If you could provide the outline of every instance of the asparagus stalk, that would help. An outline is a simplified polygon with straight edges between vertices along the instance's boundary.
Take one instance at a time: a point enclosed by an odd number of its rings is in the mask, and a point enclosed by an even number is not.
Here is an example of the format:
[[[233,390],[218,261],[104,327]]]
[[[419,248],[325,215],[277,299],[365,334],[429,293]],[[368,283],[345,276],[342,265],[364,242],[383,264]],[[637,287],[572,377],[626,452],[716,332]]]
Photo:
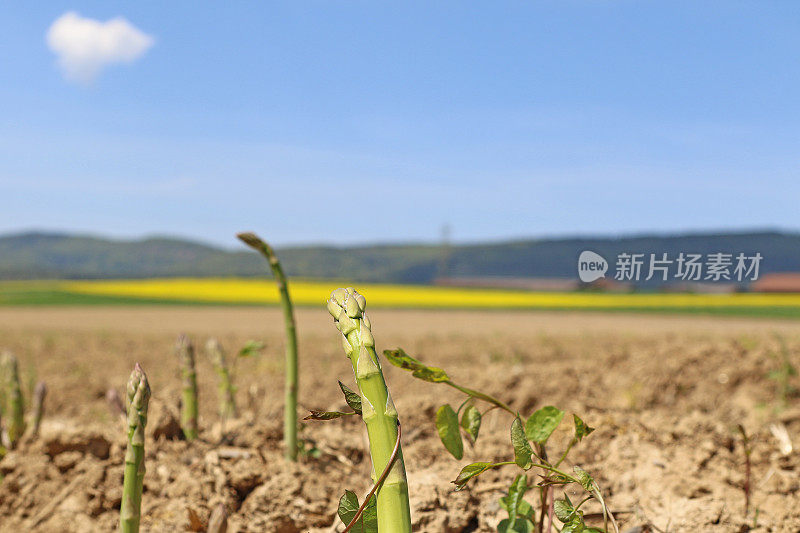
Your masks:
[[[328,302],[328,309],[342,335],[343,347],[352,364],[356,381],[362,396],[362,417],[365,423],[370,443],[373,482],[377,482],[378,478],[390,462],[397,440],[399,419],[397,412],[386,385],[375,349],[370,321],[364,312],[366,303],[365,298],[352,288],[334,290]],[[411,526],[408,487],[402,454],[402,450],[398,448],[396,459],[377,494],[378,530],[382,533],[411,533]]]
[[[287,460],[296,461],[298,449],[297,442],[297,405],[298,383],[298,363],[296,327],[292,303],[289,295],[287,281],[279,260],[271,246],[252,233],[240,233],[236,236],[246,244],[260,253],[267,259],[279,290],[284,317],[286,334],[286,365],[285,388],[284,427],[285,456]]]
[[[224,505],[221,502],[214,510],[210,516],[207,529],[207,533],[227,533],[227,511]]]
[[[227,364],[225,354],[220,344],[216,339],[212,338],[206,344],[206,351],[218,376],[219,381],[218,386],[220,407],[219,405],[220,417],[224,420],[237,417],[237,411],[235,401],[235,390]]]
[[[21,390],[17,358],[9,352],[4,352],[2,359],[2,367],[6,377],[5,382],[6,415],[7,419],[6,434],[9,446],[13,448],[22,436],[25,430],[24,409],[24,403]]]
[[[183,433],[186,440],[191,441],[198,437],[198,422],[197,379],[195,365],[195,359],[194,346],[186,335],[181,335],[178,340],[176,350],[181,360],[182,389],[181,418],[180,422]]]
[[[35,386],[32,399],[32,404],[31,423],[30,436],[35,439],[38,435],[44,411],[44,403],[47,392],[47,387],[44,381],[39,381]]]
[[[147,412],[150,395],[150,389],[146,375],[140,365],[136,363],[127,385],[126,398],[128,418],[128,439],[125,460],[123,490],[120,518],[120,532],[125,533],[138,533],[140,524],[141,512],[141,502],[145,469],[144,459],[145,429],[147,418]]]

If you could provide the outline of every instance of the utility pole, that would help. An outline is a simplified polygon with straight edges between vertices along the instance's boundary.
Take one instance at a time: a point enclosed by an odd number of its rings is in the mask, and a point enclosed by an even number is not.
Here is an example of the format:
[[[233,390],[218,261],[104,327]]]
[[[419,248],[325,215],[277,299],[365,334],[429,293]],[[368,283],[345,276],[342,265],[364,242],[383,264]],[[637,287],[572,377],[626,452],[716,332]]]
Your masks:
[[[443,280],[449,276],[449,270],[452,251],[451,237],[452,231],[450,224],[444,223],[441,228],[440,253],[439,261],[437,271],[436,279]]]

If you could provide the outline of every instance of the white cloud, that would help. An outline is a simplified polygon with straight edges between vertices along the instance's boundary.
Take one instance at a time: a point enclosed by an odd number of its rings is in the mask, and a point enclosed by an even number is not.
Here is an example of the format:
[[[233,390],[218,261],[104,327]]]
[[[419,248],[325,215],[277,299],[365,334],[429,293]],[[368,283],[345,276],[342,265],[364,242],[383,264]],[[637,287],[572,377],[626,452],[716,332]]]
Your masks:
[[[104,67],[117,63],[131,63],[143,55],[154,43],[154,38],[144,33],[120,16],[105,22],[83,17],[74,12],[67,12],[53,22],[48,31],[46,38],[48,46],[58,57],[58,63],[66,79],[86,84],[92,82]]]

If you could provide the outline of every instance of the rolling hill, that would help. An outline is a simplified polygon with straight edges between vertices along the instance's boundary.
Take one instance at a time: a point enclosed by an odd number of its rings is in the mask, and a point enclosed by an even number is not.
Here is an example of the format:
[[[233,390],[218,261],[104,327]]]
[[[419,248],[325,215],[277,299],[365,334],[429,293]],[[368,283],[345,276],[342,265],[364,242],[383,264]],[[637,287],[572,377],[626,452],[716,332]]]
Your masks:
[[[762,273],[800,271],[800,233],[764,231],[733,233],[695,233],[679,235],[641,235],[628,237],[537,239],[481,244],[459,245],[448,248],[434,245],[381,245],[342,247],[324,246],[289,247],[277,250],[289,275],[310,278],[341,278],[372,282],[429,283],[439,277],[575,278],[577,256],[586,248],[601,254],[613,262],[618,253],[667,253],[673,256],[680,252],[693,253],[761,253],[764,258],[761,267]],[[0,236],[0,279],[66,279],[231,276],[247,277],[265,275],[265,267],[262,259],[242,246],[242,251],[230,251],[201,243],[176,238],[149,238],[138,240],[118,240],[72,234],[29,232]]]

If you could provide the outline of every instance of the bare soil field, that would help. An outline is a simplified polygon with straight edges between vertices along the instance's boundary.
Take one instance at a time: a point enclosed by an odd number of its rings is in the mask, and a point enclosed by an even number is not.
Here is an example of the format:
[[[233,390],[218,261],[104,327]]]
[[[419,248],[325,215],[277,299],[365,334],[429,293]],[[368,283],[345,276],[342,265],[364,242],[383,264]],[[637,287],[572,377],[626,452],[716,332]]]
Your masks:
[[[204,307],[114,307],[0,308],[0,347],[18,355],[24,380],[33,373],[48,384],[47,410],[40,437],[0,459],[0,532],[62,532],[114,531],[119,518],[125,438],[120,421],[110,413],[104,398],[110,386],[122,391],[134,362],[142,363],[154,391],[149,416],[142,530],[152,532],[203,531],[211,509],[222,502],[230,512],[229,532],[341,532],[336,510],[339,498],[347,487],[362,496],[370,487],[370,464],[362,421],[352,418],[303,424],[300,435],[309,451],[294,465],[282,457],[283,324],[279,309]],[[770,371],[780,368],[778,336],[783,338],[796,365],[800,351],[800,322],[787,320],[577,313],[374,310],[370,316],[378,350],[401,347],[425,363],[445,368],[454,380],[499,397],[525,414],[550,403],[579,416],[596,429],[569,457],[596,477],[624,531],[800,532],[800,459],[795,451],[784,454],[769,425],[782,424],[795,441],[800,433],[800,399],[791,394],[783,407]],[[513,460],[508,416],[495,410],[485,417],[480,438],[459,462],[444,451],[433,423],[434,412],[443,402],[457,403],[461,397],[450,388],[416,380],[402,369],[382,365],[403,425],[403,446],[416,532],[491,532],[506,514],[498,502],[515,476],[513,470],[494,469],[459,493],[450,482],[469,462]],[[177,336],[184,331],[200,346],[212,335],[232,354],[251,338],[265,341],[266,349],[259,358],[240,360],[235,371],[242,417],[221,427],[217,413],[216,376],[201,349],[198,355],[201,439],[190,444],[180,439],[174,425],[180,386],[178,359],[172,350]],[[332,410],[345,408],[336,380],[352,384],[352,371],[326,309],[299,309],[300,408]],[[737,424],[742,424],[752,439],[751,503],[745,515],[745,455]],[[558,449],[572,436],[566,420],[552,438]]]

